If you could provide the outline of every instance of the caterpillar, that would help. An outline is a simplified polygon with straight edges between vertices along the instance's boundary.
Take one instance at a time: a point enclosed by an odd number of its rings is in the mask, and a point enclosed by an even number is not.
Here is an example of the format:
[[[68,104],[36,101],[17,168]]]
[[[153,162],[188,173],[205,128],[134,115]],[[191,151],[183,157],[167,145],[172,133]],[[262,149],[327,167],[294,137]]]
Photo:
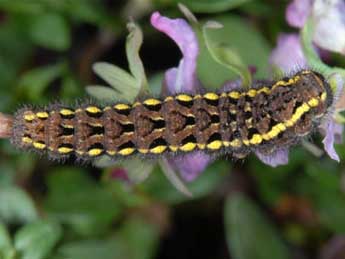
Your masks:
[[[302,138],[311,134],[326,114],[333,101],[331,88],[322,75],[312,70],[302,70],[293,75],[274,82],[258,82],[250,89],[219,92],[208,92],[192,95],[182,93],[162,98],[149,98],[132,103],[117,103],[103,107],[89,104],[80,105],[74,108],[54,104],[44,108],[33,109],[27,108],[18,109],[14,117],[11,138],[13,144],[23,150],[34,150],[57,159],[64,158],[74,155],[78,158],[89,160],[105,155],[116,158],[128,157],[138,154],[147,157],[153,157],[165,154],[184,154],[198,150],[215,155],[228,154],[241,159],[255,150],[268,154],[278,147],[287,147],[297,144]]]

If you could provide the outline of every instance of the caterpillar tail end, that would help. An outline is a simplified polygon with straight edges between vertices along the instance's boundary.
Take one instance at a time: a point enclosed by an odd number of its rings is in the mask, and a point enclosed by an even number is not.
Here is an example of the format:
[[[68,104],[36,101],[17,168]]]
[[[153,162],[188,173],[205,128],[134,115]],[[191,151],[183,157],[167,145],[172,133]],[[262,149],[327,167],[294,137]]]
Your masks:
[[[11,138],[12,134],[13,125],[14,119],[12,116],[1,113],[0,114],[0,139],[4,139]]]

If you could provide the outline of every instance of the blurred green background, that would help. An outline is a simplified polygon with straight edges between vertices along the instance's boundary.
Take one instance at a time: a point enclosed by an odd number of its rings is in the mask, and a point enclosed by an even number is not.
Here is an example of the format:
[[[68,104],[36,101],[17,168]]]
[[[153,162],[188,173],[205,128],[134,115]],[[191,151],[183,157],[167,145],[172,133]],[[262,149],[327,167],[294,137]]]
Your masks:
[[[345,183],[344,164],[335,162],[325,156],[317,158],[301,147],[292,148],[289,165],[273,168],[266,166],[253,156],[236,163],[227,158],[212,163],[197,180],[187,185],[193,194],[192,198],[185,197],[172,186],[158,167],[153,168],[152,174],[137,177],[136,185],[113,177],[119,168],[98,169],[69,162],[59,164],[33,154],[23,154],[14,149],[8,142],[2,139],[0,151],[0,259],[24,258],[29,259],[53,258],[84,259],[92,258],[155,259],[232,258],[236,259],[301,258],[345,258]],[[182,17],[176,2],[182,2],[192,10],[200,21],[215,20],[224,24],[224,31],[212,33],[214,38],[233,45],[246,62],[257,67],[257,78],[268,77],[268,58],[280,32],[292,31],[283,19],[287,1],[265,0],[136,0],[128,1],[94,0],[0,0],[0,112],[12,113],[24,104],[43,105],[55,100],[70,102],[87,96],[85,86],[101,82],[92,72],[92,64],[98,61],[106,61],[127,69],[125,42],[127,34],[126,24],[129,16],[139,24],[145,34],[141,54],[152,92],[159,94],[163,71],[178,64],[181,54],[173,42],[150,26],[149,19],[151,13],[156,10],[169,17]],[[234,76],[216,67],[203,51],[198,66],[199,77],[206,86],[214,89]],[[345,159],[344,146],[336,146],[341,158]],[[342,63],[336,57],[334,62]]]

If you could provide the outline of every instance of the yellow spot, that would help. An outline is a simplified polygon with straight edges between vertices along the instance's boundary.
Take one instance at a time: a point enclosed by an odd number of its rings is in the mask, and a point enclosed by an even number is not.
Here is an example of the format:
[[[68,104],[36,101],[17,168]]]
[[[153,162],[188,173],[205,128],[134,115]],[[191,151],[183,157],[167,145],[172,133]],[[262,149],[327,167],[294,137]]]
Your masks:
[[[156,154],[160,154],[164,152],[167,148],[167,146],[161,145],[158,146],[151,149],[150,150],[151,153]]]
[[[324,91],[321,95],[321,100],[324,101],[325,101],[327,97],[327,93],[325,92]]]
[[[216,141],[212,141],[211,143],[207,144],[207,148],[212,150],[216,150],[221,148],[222,146],[222,141],[218,140],[214,140]]]
[[[116,151],[111,150],[107,150],[106,153],[111,156],[114,156],[116,153]]]
[[[195,99],[199,99],[203,97],[199,94],[197,96],[196,94],[193,98]]]
[[[132,154],[135,150],[135,148],[125,148],[123,149],[118,151],[118,154],[125,156]]]
[[[160,100],[154,99],[148,99],[143,102],[145,105],[153,106],[158,105],[161,103]]]
[[[202,143],[198,143],[197,146],[200,150],[201,148],[201,150],[206,148],[206,144]]]
[[[213,93],[207,93],[204,95],[204,99],[205,98],[209,100],[218,100],[219,98],[219,96],[217,94]]]
[[[69,129],[73,129],[74,127],[75,126],[71,125],[62,124],[62,127],[65,128]]]
[[[32,139],[29,137],[23,137],[22,140],[23,143],[30,144],[32,143]]]
[[[231,92],[228,94],[230,98],[237,99],[241,97],[239,96],[241,96],[239,92]]]
[[[60,112],[61,115],[65,116],[74,115],[75,114],[74,111],[73,111],[69,109],[61,109]]]
[[[141,103],[139,102],[134,102],[136,103],[132,104],[132,107],[136,107],[141,105]]]
[[[224,93],[221,93],[220,97],[224,97],[222,98],[227,97],[227,93],[223,92]]]
[[[36,116],[41,119],[45,119],[49,117],[49,114],[46,112],[40,112],[36,113]]]
[[[178,149],[178,147],[173,145],[170,145],[169,148],[171,151],[176,152]]]
[[[241,141],[239,139],[235,139],[230,142],[230,146],[235,147],[240,147],[241,145]]]
[[[252,89],[248,91],[247,94],[249,97],[255,97],[257,93],[258,92],[254,89]]]
[[[35,115],[33,114],[28,114],[24,115],[24,120],[29,121],[31,121],[35,119]]]
[[[223,146],[228,147],[230,146],[230,142],[228,141],[223,141]]]
[[[33,144],[34,148],[39,149],[43,149],[47,146],[43,143],[39,142],[33,142]]]
[[[120,110],[125,110],[130,109],[130,106],[126,104],[118,104],[114,106],[115,109]]]
[[[146,154],[150,151],[147,149],[138,149],[139,152],[143,154]]]
[[[247,145],[247,147],[250,143],[249,140],[244,139],[243,141],[242,139],[243,144]]]
[[[251,111],[251,107],[249,103],[246,103],[245,107],[244,108],[245,113],[246,112],[250,112]]]
[[[103,108],[103,111],[106,111],[111,110],[111,107],[109,106],[107,106]]]
[[[177,95],[175,98],[180,101],[187,102],[188,102],[192,101],[192,97],[188,95],[184,94],[179,94],[181,95]]]
[[[260,144],[262,141],[263,140],[261,135],[259,134],[254,134],[250,140],[250,144],[255,145]]]
[[[74,150],[72,148],[64,147],[60,147],[59,149],[58,147],[58,152],[64,154],[72,152]]]
[[[79,113],[84,111],[80,108],[79,108],[75,110],[75,113]]]
[[[165,98],[164,101],[166,102],[174,100],[175,99],[171,96],[169,96]]]
[[[316,98],[312,98],[312,99],[308,101],[308,104],[310,107],[314,107],[318,106],[319,102]]]
[[[90,149],[88,152],[89,155],[92,156],[96,156],[100,155],[103,151],[103,149],[95,148],[94,149]]]
[[[181,151],[188,152],[194,150],[196,146],[196,143],[190,142],[187,143],[183,145],[179,148]]]
[[[102,110],[95,106],[90,106],[85,109],[85,110],[90,113],[97,114],[95,113],[100,113],[101,111]]]

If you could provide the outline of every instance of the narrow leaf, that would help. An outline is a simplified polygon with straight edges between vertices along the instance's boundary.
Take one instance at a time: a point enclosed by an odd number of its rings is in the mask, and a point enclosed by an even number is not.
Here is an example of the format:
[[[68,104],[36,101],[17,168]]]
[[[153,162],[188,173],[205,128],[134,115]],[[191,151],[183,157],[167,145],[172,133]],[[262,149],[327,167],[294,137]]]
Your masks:
[[[131,23],[128,23],[127,27],[129,31],[129,35],[127,36],[126,47],[126,52],[129,65],[129,68],[132,74],[137,80],[139,84],[139,87],[140,91],[147,91],[148,89],[148,85],[145,73],[143,64],[139,55],[139,52],[143,41],[143,37],[141,29],[133,22],[129,22]]]
[[[12,245],[12,243],[8,232],[5,225],[4,224],[0,222],[0,258],[9,259],[15,258],[15,251]]]
[[[173,169],[169,164],[165,158],[164,158],[160,160],[160,164],[163,172],[168,179],[174,186],[176,189],[188,197],[192,197],[193,196],[191,192],[190,192],[188,188],[179,177]]]
[[[139,90],[136,79],[132,77],[129,73],[122,69],[109,63],[102,62],[94,64],[93,68],[94,72],[104,80],[117,91],[122,100],[123,99],[127,101],[132,102],[138,94]]]
[[[15,238],[15,248],[22,253],[22,259],[42,259],[49,255],[52,249],[60,238],[62,233],[61,232],[61,227],[57,224],[53,222],[49,221],[38,221],[27,225],[26,225],[16,233]]]
[[[113,89],[108,87],[95,85],[91,85],[86,87],[86,90],[89,95],[95,98],[100,101],[107,102],[115,102],[121,100],[122,98],[121,94],[120,94]]]
[[[17,187],[13,186],[4,186],[0,188],[0,219],[6,222],[14,222],[16,223],[29,222],[37,219],[37,213],[33,203],[30,197],[24,191]]]
[[[233,258],[240,259],[253,259],[251,258],[262,259],[272,258],[279,259],[286,259],[291,258],[288,253],[288,250],[282,242],[275,229],[263,215],[261,211],[247,198],[240,194],[236,194],[227,198],[225,206],[225,223],[227,243],[230,253]]]
[[[250,87],[252,80],[251,75],[246,64],[245,65],[238,53],[234,49],[227,45],[219,43],[213,43],[209,37],[207,31],[209,29],[216,29],[221,28],[220,24],[215,22],[207,22],[203,27],[202,31],[206,46],[209,52],[214,59],[216,61],[220,64],[226,67],[232,71],[240,76],[242,80],[242,85],[245,87]]]

